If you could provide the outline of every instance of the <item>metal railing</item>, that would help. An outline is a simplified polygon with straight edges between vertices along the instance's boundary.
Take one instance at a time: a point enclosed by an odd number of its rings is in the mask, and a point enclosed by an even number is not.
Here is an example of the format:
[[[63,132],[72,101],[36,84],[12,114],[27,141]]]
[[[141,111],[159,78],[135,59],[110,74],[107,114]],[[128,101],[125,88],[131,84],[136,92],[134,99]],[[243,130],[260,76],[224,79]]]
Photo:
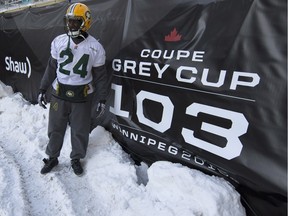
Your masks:
[[[16,11],[29,7],[34,7],[47,5],[59,2],[65,1],[72,2],[69,0],[0,0],[0,13],[3,13]]]

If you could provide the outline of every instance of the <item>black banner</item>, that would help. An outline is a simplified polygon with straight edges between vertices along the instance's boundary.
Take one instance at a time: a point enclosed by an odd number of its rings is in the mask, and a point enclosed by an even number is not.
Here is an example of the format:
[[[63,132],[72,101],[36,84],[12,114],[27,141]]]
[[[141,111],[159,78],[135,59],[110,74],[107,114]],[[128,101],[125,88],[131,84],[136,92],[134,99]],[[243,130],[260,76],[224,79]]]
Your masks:
[[[110,93],[107,104],[108,109],[101,124],[107,128],[126,151],[130,153],[135,160],[142,160],[150,164],[156,161],[165,160],[180,163],[207,173],[223,177],[232,183],[240,193],[248,215],[287,215],[287,28],[287,2],[261,0],[257,1],[249,0],[242,1],[232,0],[215,1],[209,0],[199,1],[187,0],[131,1],[111,0],[109,1],[87,1],[94,19],[90,33],[100,40],[107,52],[107,69],[112,76]],[[44,8],[40,8],[1,16],[1,24],[0,79],[22,93],[29,101],[35,101],[40,79],[43,74],[49,54],[50,43],[55,36],[63,32],[62,18],[67,7],[66,3]]]
[[[13,90],[21,92],[25,98],[33,103],[37,102],[37,97],[39,85],[47,64],[50,53],[50,46],[53,39],[58,35],[64,33],[64,16],[68,7],[68,3],[61,3],[39,8],[31,8],[14,13],[0,14],[1,31],[0,32],[1,43],[0,58],[0,80],[13,87]],[[90,33],[98,39],[105,47],[107,54],[107,59],[111,59],[113,55],[119,52],[121,45],[125,19],[126,3],[116,0],[112,1],[97,1],[97,6],[94,1],[85,3],[90,7],[93,18]]]

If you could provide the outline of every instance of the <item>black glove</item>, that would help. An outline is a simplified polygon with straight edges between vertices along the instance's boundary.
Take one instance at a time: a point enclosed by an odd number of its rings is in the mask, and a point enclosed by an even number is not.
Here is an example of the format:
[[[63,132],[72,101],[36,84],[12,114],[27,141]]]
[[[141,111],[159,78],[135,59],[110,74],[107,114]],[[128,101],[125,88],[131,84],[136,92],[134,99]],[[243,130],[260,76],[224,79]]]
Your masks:
[[[46,91],[42,90],[39,92],[38,99],[38,104],[45,109],[48,108],[46,107],[47,103],[45,92]]]
[[[105,101],[102,100],[98,103],[96,111],[97,113],[97,117],[95,118],[98,118],[102,116],[104,114],[105,110]]]

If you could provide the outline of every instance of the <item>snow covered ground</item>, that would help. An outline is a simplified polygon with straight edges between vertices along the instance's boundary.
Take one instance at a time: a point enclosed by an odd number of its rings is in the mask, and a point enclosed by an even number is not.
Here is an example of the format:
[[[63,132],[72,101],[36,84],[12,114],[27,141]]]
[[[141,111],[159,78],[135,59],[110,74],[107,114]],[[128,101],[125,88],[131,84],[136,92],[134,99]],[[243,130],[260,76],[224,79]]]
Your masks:
[[[196,170],[190,169],[182,165],[164,161],[155,163],[149,169],[144,163],[140,166],[135,166],[129,156],[121,148],[108,131],[99,126],[91,132],[87,156],[83,163],[85,174],[81,177],[76,176],[70,168],[70,131],[68,127],[63,148],[59,160],[59,164],[52,172],[45,175],[40,175],[40,170],[43,165],[42,159],[46,156],[44,152],[48,139],[46,134],[48,119],[48,109],[43,109],[24,100],[19,93],[14,94],[11,88],[0,81],[0,216],[98,216],[240,216],[245,215],[245,210],[240,202],[240,197],[231,184],[220,178],[206,175]]]

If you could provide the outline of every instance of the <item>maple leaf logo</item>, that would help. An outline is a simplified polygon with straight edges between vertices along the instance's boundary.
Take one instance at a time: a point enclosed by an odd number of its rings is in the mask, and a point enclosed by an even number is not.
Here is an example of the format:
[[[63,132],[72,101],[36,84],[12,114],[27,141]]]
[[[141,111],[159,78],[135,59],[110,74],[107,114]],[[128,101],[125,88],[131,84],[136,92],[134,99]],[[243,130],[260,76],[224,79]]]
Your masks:
[[[178,34],[177,30],[176,29],[175,27],[170,33],[171,34],[166,35],[164,40],[168,42],[173,42],[180,41],[182,37],[182,35]]]

